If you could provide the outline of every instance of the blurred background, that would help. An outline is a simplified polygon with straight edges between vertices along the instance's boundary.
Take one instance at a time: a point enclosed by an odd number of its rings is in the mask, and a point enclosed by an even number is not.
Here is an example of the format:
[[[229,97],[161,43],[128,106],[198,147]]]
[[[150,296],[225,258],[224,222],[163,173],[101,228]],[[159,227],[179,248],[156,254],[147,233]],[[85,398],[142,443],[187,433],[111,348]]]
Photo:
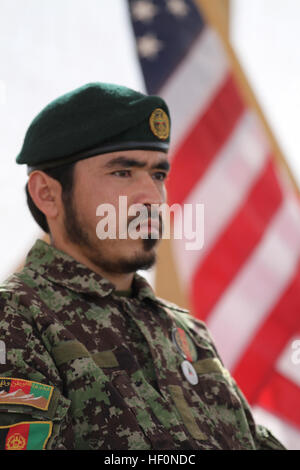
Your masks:
[[[149,278],[157,287],[159,294],[190,308],[193,313],[207,322],[225,359],[225,364],[232,372],[251,404],[260,423],[267,424],[288,448],[300,449],[300,414],[294,411],[299,407],[300,366],[291,361],[292,341],[300,337],[299,322],[299,206],[300,161],[298,154],[300,84],[300,2],[296,0],[215,0],[206,1],[176,0],[112,0],[0,0],[0,146],[2,169],[0,176],[1,254],[0,277],[2,281],[23,263],[25,256],[37,237],[43,236],[27,209],[25,198],[26,168],[16,165],[15,158],[20,150],[26,130],[34,116],[52,99],[83,84],[94,81],[120,83],[144,92],[160,93],[168,100],[174,120],[173,173],[175,183],[169,187],[172,202],[194,202],[196,185],[198,201],[206,203],[209,211],[207,222],[207,249],[198,257],[182,251],[180,245],[163,247],[159,265]],[[202,127],[204,118],[213,124],[217,144],[209,157],[208,145],[199,153],[207,156],[204,167],[194,158],[190,165],[182,164],[182,154],[191,154],[189,138],[199,124],[198,135],[211,146],[212,133],[205,137]],[[266,202],[275,205],[276,195],[270,182],[270,172],[288,208],[279,221]],[[216,219],[227,229],[231,223],[244,228],[245,232],[236,231],[231,242],[215,248],[212,241],[220,240],[220,227]],[[214,102],[216,89],[225,91],[219,106],[223,114],[225,130],[215,129],[221,122],[215,111],[212,117],[207,112]],[[234,259],[237,243],[251,232],[256,233],[239,263]],[[225,201],[226,207],[235,207],[235,217],[243,199],[243,210],[249,206],[248,214],[235,220],[229,210],[219,204],[218,198],[207,200],[211,191]],[[271,160],[266,186],[258,187],[257,176],[266,165],[265,153]],[[272,223],[279,227],[280,241],[274,236],[261,248],[268,225]],[[242,134],[233,143],[222,134],[232,134],[243,111]],[[237,75],[241,97],[231,98],[237,90],[230,85]],[[257,275],[252,266],[260,266],[260,290],[252,281]],[[199,173],[197,183],[189,180],[188,171],[196,168]],[[270,255],[275,266],[268,264],[268,273],[261,263]],[[224,331],[234,329],[235,334],[224,342]],[[245,270],[246,258],[253,260],[251,269]],[[236,192],[226,191],[237,180]],[[230,156],[234,154],[243,156],[238,163]],[[197,110],[190,111],[191,102],[198,104]],[[251,190],[257,205],[250,205]],[[259,362],[266,365],[256,375]],[[230,179],[225,185],[223,176],[230,173]],[[274,270],[279,273],[275,280],[270,278]],[[254,334],[260,339],[252,348]],[[229,351],[236,342],[236,355]],[[168,286],[156,279],[168,279]],[[245,331],[251,329],[252,335],[249,339]],[[215,167],[218,159],[222,161],[222,166]],[[268,222],[263,218],[269,209]],[[192,149],[198,148],[196,138]],[[287,332],[280,338],[279,330]],[[230,108],[225,114],[226,102]],[[276,290],[276,299],[270,294]],[[211,297],[204,300],[207,291]]]

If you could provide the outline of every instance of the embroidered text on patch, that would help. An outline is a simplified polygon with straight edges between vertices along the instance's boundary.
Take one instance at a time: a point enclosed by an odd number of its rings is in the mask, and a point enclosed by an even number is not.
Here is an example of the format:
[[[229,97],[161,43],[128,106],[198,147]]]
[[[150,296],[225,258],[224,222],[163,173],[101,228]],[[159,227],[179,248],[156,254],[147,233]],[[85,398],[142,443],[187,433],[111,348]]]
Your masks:
[[[37,408],[37,409],[46,410],[48,409],[50,400],[53,392],[54,387],[36,382],[15,378],[0,377],[0,404],[4,404],[25,405]]]

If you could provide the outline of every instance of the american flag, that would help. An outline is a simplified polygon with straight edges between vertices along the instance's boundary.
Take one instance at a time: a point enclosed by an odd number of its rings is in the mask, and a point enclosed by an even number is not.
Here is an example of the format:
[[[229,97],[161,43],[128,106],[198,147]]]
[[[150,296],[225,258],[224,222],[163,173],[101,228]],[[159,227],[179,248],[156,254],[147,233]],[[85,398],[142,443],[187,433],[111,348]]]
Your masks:
[[[168,185],[169,204],[204,204],[204,247],[196,252],[185,250],[185,240],[172,240],[174,255],[181,281],[188,296],[193,314],[207,323],[225,365],[230,370],[252,407],[261,424],[267,424],[289,449],[300,449],[300,209],[298,193],[273,156],[270,143],[256,113],[246,104],[237,87],[233,71],[222,41],[192,0],[128,0],[139,60],[147,91],[164,97],[170,108],[172,123],[171,173]]]

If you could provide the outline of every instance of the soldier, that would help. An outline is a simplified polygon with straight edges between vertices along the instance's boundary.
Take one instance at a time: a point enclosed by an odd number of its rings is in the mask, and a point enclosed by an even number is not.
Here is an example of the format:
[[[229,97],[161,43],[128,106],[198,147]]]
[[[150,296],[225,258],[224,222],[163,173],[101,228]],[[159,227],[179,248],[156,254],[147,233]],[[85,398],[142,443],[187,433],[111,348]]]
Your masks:
[[[150,268],[155,262],[157,247],[162,231],[162,219],[158,217],[154,226],[150,226],[151,212],[138,228],[148,237],[139,238],[121,237],[99,239],[96,229],[99,218],[96,214],[99,204],[111,204],[119,215],[118,198],[125,195],[129,205],[141,204],[149,210],[153,205],[162,204],[166,199],[165,182],[169,169],[167,155],[170,137],[169,108],[160,97],[145,95],[124,87],[92,82],[53,101],[33,120],[27,132],[17,162],[28,166],[29,177],[26,189],[29,208],[38,224],[50,236],[50,244],[38,239],[28,254],[24,269],[2,283],[0,295],[0,338],[5,344],[6,357],[5,364],[0,363],[0,449],[84,449],[117,450],[284,449],[281,443],[265,428],[256,424],[247,401],[223,364],[204,323],[191,317],[187,311],[157,297],[148,283],[136,271]],[[147,236],[156,231],[157,237]],[[133,220],[128,215],[127,224]]]

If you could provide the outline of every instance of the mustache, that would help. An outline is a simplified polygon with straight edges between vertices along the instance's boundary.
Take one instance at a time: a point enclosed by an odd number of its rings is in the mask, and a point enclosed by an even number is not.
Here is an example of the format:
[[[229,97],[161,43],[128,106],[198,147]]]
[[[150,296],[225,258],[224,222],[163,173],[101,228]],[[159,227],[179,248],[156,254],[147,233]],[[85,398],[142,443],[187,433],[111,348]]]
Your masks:
[[[162,214],[157,210],[150,207],[144,206],[147,210],[147,214],[145,214],[145,209],[143,209],[142,213],[142,217],[140,218],[140,215],[130,216],[128,218],[128,225],[139,216],[140,220],[141,225],[145,222],[154,222],[154,225],[157,225],[162,226],[163,224]]]
[[[148,231],[148,236],[144,241],[145,243],[150,236],[151,240],[154,236],[154,240],[152,240],[153,246],[157,241],[157,240],[162,238],[164,231],[164,226],[162,214],[157,210],[152,209],[147,207],[147,211],[145,211],[145,207],[138,215],[132,217],[128,217],[127,228],[129,234],[133,229],[135,233],[137,233],[144,230]],[[134,219],[133,226],[130,225]],[[150,250],[150,246],[146,245]]]

